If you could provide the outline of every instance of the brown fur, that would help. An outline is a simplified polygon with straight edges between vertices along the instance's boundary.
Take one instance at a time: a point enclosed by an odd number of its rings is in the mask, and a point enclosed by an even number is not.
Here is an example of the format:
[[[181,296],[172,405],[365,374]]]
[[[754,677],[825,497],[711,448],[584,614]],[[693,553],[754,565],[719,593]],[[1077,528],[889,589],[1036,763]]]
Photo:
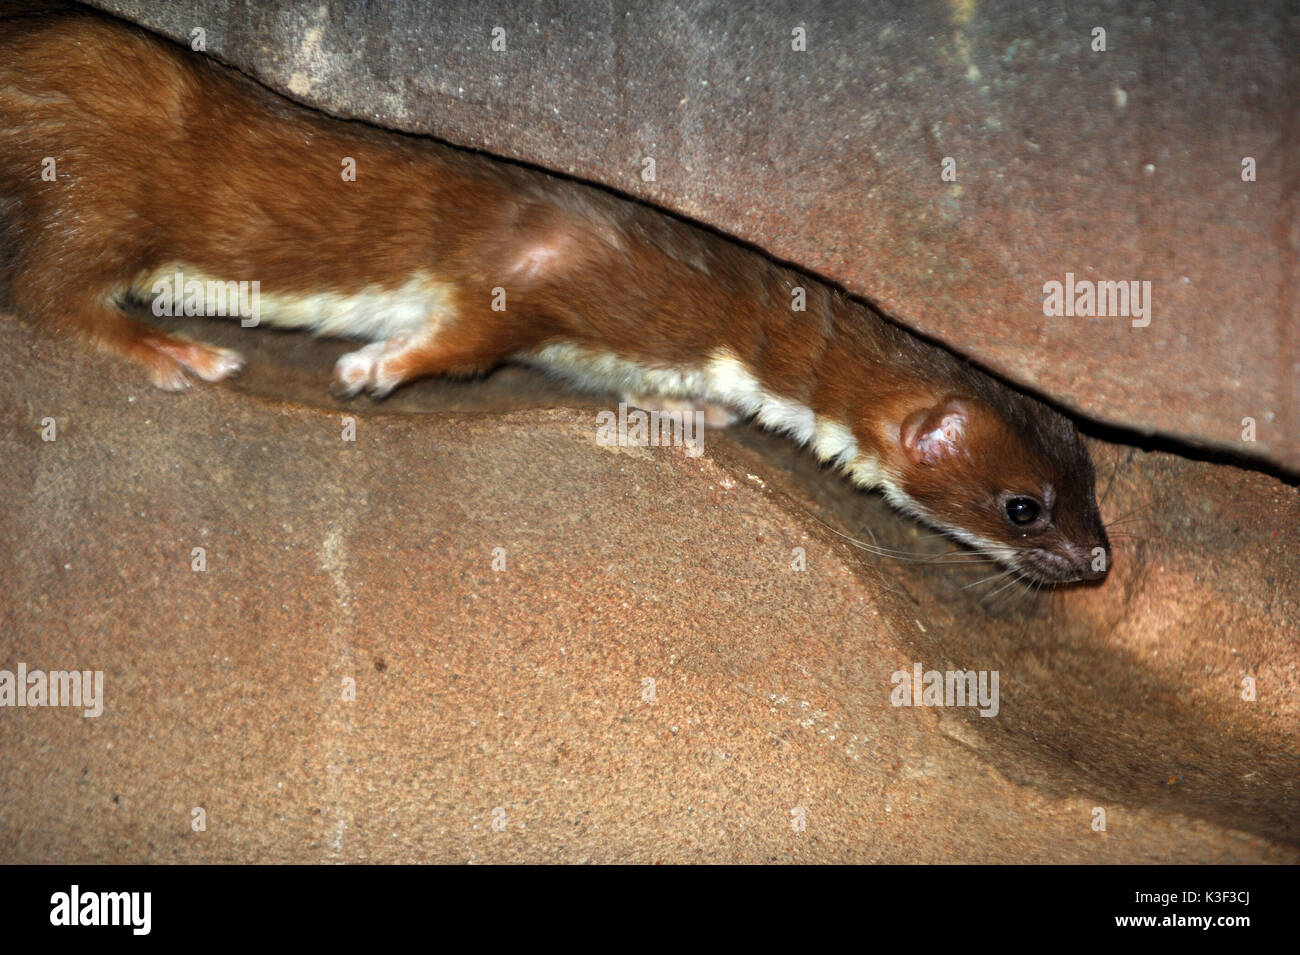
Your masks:
[[[733,243],[608,193],[421,139],[336,120],[296,106],[227,68],[109,17],[81,13],[7,20],[0,31],[0,256],[12,306],[18,313],[87,338],[145,367],[160,386],[176,386],[186,369],[205,377],[222,377],[216,349],[175,338],[127,317],[118,307],[139,275],[177,260],[221,279],[260,281],[263,294],[394,288],[418,270],[431,271],[454,287],[454,321],[433,340],[396,357],[402,381],[433,374],[476,372],[552,342],[572,342],[657,368],[691,367],[722,347],[738,357],[769,390],[849,425],[863,450],[874,453],[920,511],[984,537],[1021,547],[1024,535],[1000,516],[999,494],[1050,490],[1059,502],[1041,545],[1066,563],[1026,564],[1028,574],[1048,580],[1087,576],[1085,550],[1107,544],[1094,501],[1091,464],[1070,422],[879,318],[866,307]],[[903,441],[904,421],[922,421],[952,397],[962,400],[965,443],[949,455],[918,461]],[[58,181],[41,181],[41,159],[57,158]],[[791,311],[791,289],[807,288],[807,312]],[[492,288],[507,288],[508,310],[491,311]],[[356,159],[356,182],[340,178],[342,157]]]

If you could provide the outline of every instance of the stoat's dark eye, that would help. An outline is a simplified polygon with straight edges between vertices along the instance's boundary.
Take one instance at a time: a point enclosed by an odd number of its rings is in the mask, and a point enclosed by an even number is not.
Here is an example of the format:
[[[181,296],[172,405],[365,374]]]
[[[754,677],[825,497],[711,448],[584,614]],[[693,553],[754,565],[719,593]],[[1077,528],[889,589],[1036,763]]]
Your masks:
[[[1010,498],[1006,501],[1005,510],[1008,519],[1014,524],[1021,526],[1029,525],[1037,519],[1041,512],[1041,506],[1038,501],[1030,497],[1019,496]]]

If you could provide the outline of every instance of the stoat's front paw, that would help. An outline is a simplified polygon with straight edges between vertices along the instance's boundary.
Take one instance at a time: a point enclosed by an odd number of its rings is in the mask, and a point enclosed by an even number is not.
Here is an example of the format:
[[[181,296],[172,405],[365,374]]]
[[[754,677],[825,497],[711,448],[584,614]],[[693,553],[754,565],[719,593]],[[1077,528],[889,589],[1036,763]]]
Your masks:
[[[340,397],[351,398],[364,390],[376,398],[385,397],[401,383],[401,377],[395,372],[391,358],[406,345],[402,335],[385,341],[372,343],[340,357],[334,367],[332,391]]]

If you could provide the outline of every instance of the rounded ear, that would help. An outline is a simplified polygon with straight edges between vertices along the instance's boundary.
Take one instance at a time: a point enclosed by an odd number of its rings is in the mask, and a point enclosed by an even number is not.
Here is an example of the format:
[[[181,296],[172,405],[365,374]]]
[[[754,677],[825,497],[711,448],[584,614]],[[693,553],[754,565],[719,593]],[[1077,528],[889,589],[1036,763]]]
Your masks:
[[[969,408],[964,400],[955,396],[948,396],[935,406],[915,411],[906,418],[900,428],[900,441],[910,461],[914,464],[938,466],[950,458],[964,453],[969,424]]]

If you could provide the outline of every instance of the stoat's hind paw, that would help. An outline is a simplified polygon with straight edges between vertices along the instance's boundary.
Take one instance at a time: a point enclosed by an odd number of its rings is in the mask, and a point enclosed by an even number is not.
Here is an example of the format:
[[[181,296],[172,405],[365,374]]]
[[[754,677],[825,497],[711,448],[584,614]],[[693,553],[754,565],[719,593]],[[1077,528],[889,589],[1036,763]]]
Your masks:
[[[168,336],[142,338],[137,344],[134,358],[146,367],[153,385],[163,390],[180,391],[189,386],[187,372],[209,382],[221,381],[240,371],[244,365],[244,359],[238,352]]]
[[[723,429],[735,423],[740,417],[733,411],[724,405],[706,402],[696,402],[659,396],[624,394],[623,399],[627,404],[651,412],[692,414],[696,412],[703,412],[705,426],[716,429]]]

